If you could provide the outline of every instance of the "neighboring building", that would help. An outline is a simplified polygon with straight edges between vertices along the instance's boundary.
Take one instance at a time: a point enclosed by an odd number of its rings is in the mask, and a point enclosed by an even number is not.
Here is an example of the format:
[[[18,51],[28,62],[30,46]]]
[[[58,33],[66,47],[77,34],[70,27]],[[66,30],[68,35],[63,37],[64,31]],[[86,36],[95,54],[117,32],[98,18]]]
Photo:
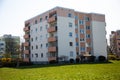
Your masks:
[[[4,56],[3,55],[5,52],[5,42],[1,40],[0,41],[0,58]]]
[[[119,58],[120,56],[120,30],[116,30],[118,31],[112,31],[110,37],[110,46],[112,53],[116,54]]]
[[[75,59],[81,55],[86,56],[88,56],[93,55],[97,57],[101,55],[106,57],[107,59],[107,49],[106,36],[105,25],[106,27],[105,19],[105,15],[101,14],[91,13],[85,13],[72,10],[74,9],[69,9],[60,7],[56,7],[44,13],[34,17],[26,21],[25,22],[24,33],[25,31],[24,40],[25,38],[24,48],[25,46],[24,55],[24,61],[29,62],[29,61],[34,62],[48,62],[52,60],[64,61],[68,61],[71,59],[75,60]]]
[[[1,41],[3,41],[5,45],[4,46],[5,50],[4,48],[4,53],[7,54],[11,54],[12,56],[12,57],[17,55],[18,53],[19,55],[20,48],[19,50],[20,46],[20,37],[18,36],[6,35],[2,35],[4,36],[0,37]]]

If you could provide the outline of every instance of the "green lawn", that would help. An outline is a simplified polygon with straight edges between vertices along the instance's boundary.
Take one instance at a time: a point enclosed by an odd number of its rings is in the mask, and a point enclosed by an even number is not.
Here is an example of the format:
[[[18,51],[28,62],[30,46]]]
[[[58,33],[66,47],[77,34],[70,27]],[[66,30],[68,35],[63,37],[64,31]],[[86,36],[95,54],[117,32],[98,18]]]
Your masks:
[[[37,67],[39,66],[22,67],[18,68],[9,68],[3,67],[5,68],[0,68],[0,80],[120,80],[120,61],[110,61],[113,63],[95,64],[77,64],[69,65],[53,66],[44,66],[46,67],[41,66]]]

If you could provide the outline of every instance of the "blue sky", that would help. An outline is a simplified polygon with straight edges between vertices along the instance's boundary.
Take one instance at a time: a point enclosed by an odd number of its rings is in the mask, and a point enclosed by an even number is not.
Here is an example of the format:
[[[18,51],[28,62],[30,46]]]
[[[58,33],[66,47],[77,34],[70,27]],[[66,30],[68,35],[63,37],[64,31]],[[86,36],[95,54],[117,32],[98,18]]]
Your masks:
[[[107,39],[109,38],[109,35],[112,30],[115,30],[120,29],[120,0],[0,0],[0,36],[1,36],[5,34],[11,34],[15,36],[20,36],[22,39],[24,34],[23,30],[24,26],[24,21],[44,12],[57,6],[69,8],[71,8],[77,11],[83,12],[87,12],[89,13],[93,12],[96,13],[100,13],[105,14],[106,18],[106,21]]]

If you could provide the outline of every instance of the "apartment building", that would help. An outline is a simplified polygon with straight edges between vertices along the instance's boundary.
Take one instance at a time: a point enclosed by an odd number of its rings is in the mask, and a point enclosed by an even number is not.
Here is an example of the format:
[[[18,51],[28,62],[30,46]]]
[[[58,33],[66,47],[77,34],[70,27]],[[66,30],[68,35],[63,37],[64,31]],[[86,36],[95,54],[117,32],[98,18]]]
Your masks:
[[[117,55],[119,58],[120,56],[120,30],[116,30],[118,31],[111,31],[110,38],[110,48],[112,52],[113,53]]]
[[[19,51],[20,45],[20,37],[18,36],[13,36],[9,34],[6,34],[0,37],[0,47],[3,47],[1,48],[0,48],[3,54],[4,52],[4,54],[7,53],[5,54],[10,53],[12,58],[12,56],[16,56],[17,52],[18,54],[20,50]],[[1,52],[0,51],[0,53],[1,53]]]
[[[1,40],[0,41],[0,59],[2,57],[5,52],[5,42]]]
[[[68,61],[71,59],[75,60],[75,59],[81,55],[85,56],[89,56],[93,55],[97,57],[101,55],[107,57],[107,53],[106,51],[107,45],[106,40],[105,21],[105,15],[101,14],[91,13],[87,13],[75,11],[74,9],[71,9],[59,7],[56,7],[52,9],[34,17],[26,21],[25,22],[24,33],[25,31],[24,40],[25,38],[24,49],[24,61],[27,62],[48,62],[52,60],[63,61]]]

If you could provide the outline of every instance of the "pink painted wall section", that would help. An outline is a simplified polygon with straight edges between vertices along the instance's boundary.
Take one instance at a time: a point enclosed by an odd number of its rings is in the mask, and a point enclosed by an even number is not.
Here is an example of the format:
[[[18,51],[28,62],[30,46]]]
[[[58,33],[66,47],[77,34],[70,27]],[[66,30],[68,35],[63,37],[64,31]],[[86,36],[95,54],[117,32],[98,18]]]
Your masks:
[[[72,16],[73,19],[74,17],[74,13],[75,13],[73,9],[60,8],[58,6],[57,11],[57,15],[60,16],[64,17],[68,17],[69,12]]]
[[[96,21],[105,22],[105,15],[95,14],[91,14],[91,17],[92,21]]]

